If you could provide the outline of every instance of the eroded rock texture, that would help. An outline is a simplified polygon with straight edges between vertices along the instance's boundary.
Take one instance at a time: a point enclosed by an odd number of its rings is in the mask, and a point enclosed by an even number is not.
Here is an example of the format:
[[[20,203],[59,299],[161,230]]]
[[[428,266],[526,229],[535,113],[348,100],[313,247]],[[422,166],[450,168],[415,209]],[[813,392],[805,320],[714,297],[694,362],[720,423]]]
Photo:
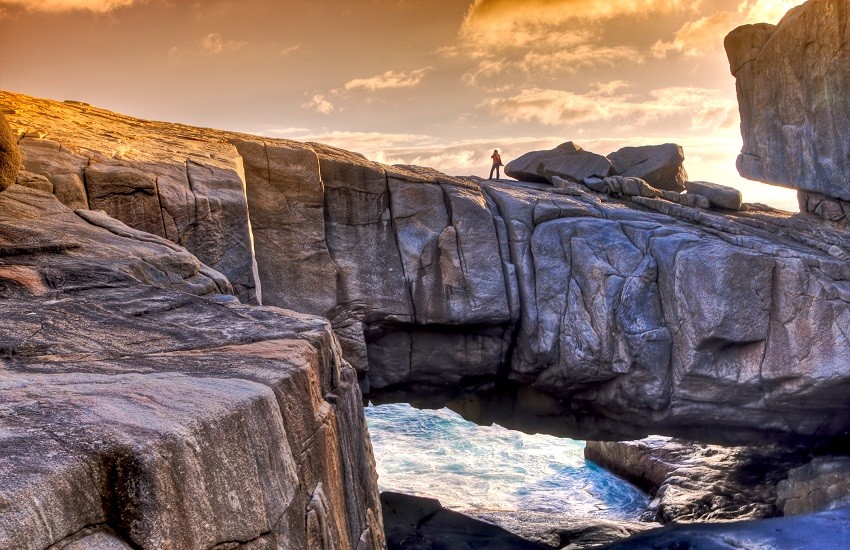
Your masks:
[[[744,144],[738,162],[740,174],[748,178],[850,201],[850,141],[846,132],[850,124],[850,55],[850,7],[847,0],[810,0],[788,13],[777,26],[763,24],[742,26],[728,34],[725,43],[732,73],[736,78]]]
[[[233,147],[214,131],[173,124],[142,121],[95,108],[83,103],[47,101],[0,91],[0,104],[8,109],[7,117],[16,129],[24,170],[46,177],[52,185],[52,193],[70,209],[88,208],[100,210],[134,228],[163,237],[184,247],[204,263],[226,276],[244,303],[258,303],[259,299],[241,159]]]
[[[664,437],[653,436],[636,441],[614,442],[588,442],[584,452],[586,458],[640,486],[652,494],[653,499],[643,515],[644,520],[651,521],[684,523],[766,518],[784,514],[777,487],[794,470],[811,460],[810,450],[803,448],[791,449],[772,445],[728,447],[696,443]],[[824,508],[810,508],[808,512],[818,511]]]
[[[336,340],[326,320],[277,309],[239,305],[228,280],[167,239],[133,229],[101,212],[69,209],[47,191],[14,185],[0,195],[0,461],[0,547],[9,549],[80,548],[206,549],[210,548],[373,549],[383,547],[383,532],[374,468],[355,371],[343,360]]]

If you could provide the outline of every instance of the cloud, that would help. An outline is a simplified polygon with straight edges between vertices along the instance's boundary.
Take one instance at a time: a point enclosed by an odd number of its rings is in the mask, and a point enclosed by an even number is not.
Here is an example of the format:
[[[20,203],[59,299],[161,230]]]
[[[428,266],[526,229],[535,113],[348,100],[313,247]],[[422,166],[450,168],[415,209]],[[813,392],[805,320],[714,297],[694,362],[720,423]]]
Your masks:
[[[644,63],[645,55],[633,46],[603,43],[598,23],[618,17],[644,18],[660,13],[688,12],[696,8],[702,0],[530,0],[519,2],[512,0],[476,0],[469,8],[460,27],[456,44],[439,50],[444,57],[461,58],[472,60],[475,65],[463,74],[462,79],[467,85],[488,85],[489,81],[504,74],[524,77],[529,83],[575,74],[583,70],[610,67],[623,62]]]
[[[225,40],[220,33],[212,32],[201,38],[200,43],[201,49],[205,52],[211,55],[217,55],[227,51],[235,51],[247,46],[247,41]]]
[[[315,93],[310,99],[310,100],[302,105],[303,108],[309,108],[326,115],[335,111],[334,105],[329,101],[327,99],[325,95],[320,93]]]
[[[475,67],[462,75],[462,81],[468,85],[486,84],[488,80],[496,79],[504,74],[522,74],[530,80],[538,80],[544,77],[562,74],[574,75],[584,70],[605,67],[615,67],[618,63],[629,62],[642,65],[646,57],[635,48],[630,46],[600,46],[593,44],[584,44],[571,49],[550,52],[526,51],[518,60],[510,60],[487,58],[480,60]]]
[[[741,23],[745,24],[765,22],[775,24],[791,9],[804,3],[803,0],[742,0],[739,6],[738,10],[743,16]]]
[[[361,153],[373,152],[389,148],[407,147],[414,145],[418,147],[428,143],[437,142],[436,138],[422,134],[367,132],[333,131],[334,132],[316,133],[299,135],[292,138],[301,141],[317,142]]]
[[[349,81],[344,84],[343,88],[348,91],[355,90],[367,90],[373,92],[377,90],[397,88],[407,88],[416,86],[423,80],[426,74],[432,67],[431,66],[407,72],[401,71],[397,72],[391,70],[379,75],[368,78],[354,79]]]
[[[677,12],[697,9],[702,0],[619,0],[615,2],[610,0],[525,0],[521,2],[514,0],[475,0],[466,13],[461,31],[463,33],[473,33],[479,30],[506,30],[518,24],[534,23],[555,26],[578,20],[587,21],[599,21],[621,16],[647,16],[652,14]]]
[[[604,84],[598,84],[589,92],[582,94],[561,90],[535,88],[525,89],[510,97],[491,98],[483,103],[493,116],[502,117],[509,122],[537,122],[544,125],[559,126],[597,122],[618,122],[638,126],[652,121],[674,116],[690,116],[692,130],[727,127],[736,115],[736,103],[719,90],[691,87],[674,87],[652,90],[643,97],[625,92],[626,84],[620,80]]]
[[[300,43],[285,48],[280,51],[280,56],[285,56],[295,52],[296,51],[300,49],[301,45]]]
[[[737,11],[722,11],[685,23],[675,34],[672,41],[657,41],[652,48],[653,55],[662,59],[672,52],[676,52],[689,56],[697,56],[722,50],[723,38],[738,25],[761,22],[776,23],[789,9],[802,3],[800,0],[743,0],[739,3]]]
[[[139,0],[0,0],[0,6],[18,7],[22,7],[31,12],[41,12],[56,13],[72,11],[88,11],[98,13],[106,13],[120,8],[127,7],[139,2]]]

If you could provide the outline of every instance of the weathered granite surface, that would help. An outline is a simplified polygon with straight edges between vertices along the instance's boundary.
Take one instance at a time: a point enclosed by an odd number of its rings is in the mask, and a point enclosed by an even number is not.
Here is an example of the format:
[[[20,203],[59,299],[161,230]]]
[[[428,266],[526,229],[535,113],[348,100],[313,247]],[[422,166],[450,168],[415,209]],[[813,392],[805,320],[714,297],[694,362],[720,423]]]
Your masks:
[[[778,488],[790,472],[811,460],[811,450],[804,448],[790,449],[772,445],[726,447],[696,443],[664,437],[653,436],[636,441],[608,442],[589,441],[585,449],[586,458],[619,475],[650,492],[654,498],[641,518],[647,521],[686,523],[768,518],[783,514]],[[812,507],[808,512],[821,511]]]
[[[534,151],[522,155],[510,161],[505,167],[505,174],[518,180],[543,183],[552,181],[553,175],[579,182],[588,177],[604,177],[614,173],[614,167],[609,159],[601,155],[585,150],[570,140],[550,150]]]
[[[14,185],[0,195],[0,537],[0,547],[13,549],[96,548],[206,549],[211,548],[383,548],[383,532],[374,466],[355,371],[344,361],[328,321],[280,309],[239,305],[227,279],[169,240],[133,229],[101,212],[69,209],[47,191]]]
[[[175,140],[183,166],[193,171],[183,148],[232,175],[243,165],[250,213],[264,303],[328,317],[340,333],[344,347],[369,398],[451,406],[474,420],[591,439],[634,438],[657,432],[711,442],[749,442],[777,439],[815,441],[845,435],[850,429],[850,364],[850,232],[836,226],[748,204],[739,212],[711,211],[704,196],[654,190],[634,178],[613,178],[623,193],[609,196],[570,181],[558,188],[545,184],[491,182],[452,178],[429,169],[375,164],[356,154],[324,146],[134,120],[84,106],[45,101],[4,93],[0,98],[18,132],[30,128],[22,139],[30,172],[46,176],[57,188],[53,165],[58,157],[66,167],[85,161],[81,177],[98,183],[92,189],[117,191],[86,195],[108,209],[125,191],[133,195],[132,224],[153,230],[162,210],[152,207],[152,186],[160,187],[162,169],[144,154],[140,160],[113,159],[126,131],[158,153]],[[232,227],[248,227],[248,220],[228,220],[204,231],[209,247],[248,265],[250,256],[226,253]],[[77,146],[72,128],[91,127]],[[70,117],[59,121],[49,115],[58,111]],[[107,131],[112,118],[118,121],[115,132]],[[702,206],[686,197],[704,198]]]
[[[669,143],[658,145],[624,147],[608,155],[616,174],[625,177],[636,177],[644,180],[657,189],[677,192],[685,190],[684,185],[688,177],[684,165],[685,155],[682,147],[676,144]]]
[[[48,178],[58,199],[71,208],[88,208],[100,210],[134,228],[166,238],[184,247],[204,263],[226,276],[243,302],[258,304],[260,297],[256,276],[241,157],[216,131],[175,124],[139,120],[93,107],[85,103],[44,100],[0,91],[0,105],[17,132],[25,170]]]
[[[743,141],[743,146],[737,168],[743,177],[850,201],[850,141],[847,129],[850,125],[850,48],[850,7],[847,0],[811,0],[789,11],[777,26],[763,24],[741,26],[726,36],[725,44],[732,74],[736,77]]]

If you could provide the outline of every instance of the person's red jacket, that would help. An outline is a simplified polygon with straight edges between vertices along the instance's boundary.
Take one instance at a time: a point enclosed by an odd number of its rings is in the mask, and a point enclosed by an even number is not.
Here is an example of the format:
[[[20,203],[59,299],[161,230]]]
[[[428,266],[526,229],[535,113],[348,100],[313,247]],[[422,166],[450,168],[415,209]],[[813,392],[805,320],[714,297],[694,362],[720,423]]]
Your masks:
[[[493,153],[495,154],[491,155],[491,159],[493,160],[493,165],[499,165],[499,166],[503,165],[502,162],[500,155],[497,153]]]

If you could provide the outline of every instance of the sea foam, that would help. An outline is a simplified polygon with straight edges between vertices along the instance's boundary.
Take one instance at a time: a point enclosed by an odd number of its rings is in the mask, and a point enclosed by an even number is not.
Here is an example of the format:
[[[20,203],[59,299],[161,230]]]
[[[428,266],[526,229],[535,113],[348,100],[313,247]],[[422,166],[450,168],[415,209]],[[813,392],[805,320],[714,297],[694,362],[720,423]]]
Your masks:
[[[405,404],[367,406],[366,416],[377,462],[380,489],[438,498],[445,507],[457,510],[483,510],[544,512],[610,519],[637,519],[648,503],[648,496],[637,488],[584,458],[584,442],[542,435],[530,435],[497,426],[479,426],[466,421],[450,410],[420,410]]]

